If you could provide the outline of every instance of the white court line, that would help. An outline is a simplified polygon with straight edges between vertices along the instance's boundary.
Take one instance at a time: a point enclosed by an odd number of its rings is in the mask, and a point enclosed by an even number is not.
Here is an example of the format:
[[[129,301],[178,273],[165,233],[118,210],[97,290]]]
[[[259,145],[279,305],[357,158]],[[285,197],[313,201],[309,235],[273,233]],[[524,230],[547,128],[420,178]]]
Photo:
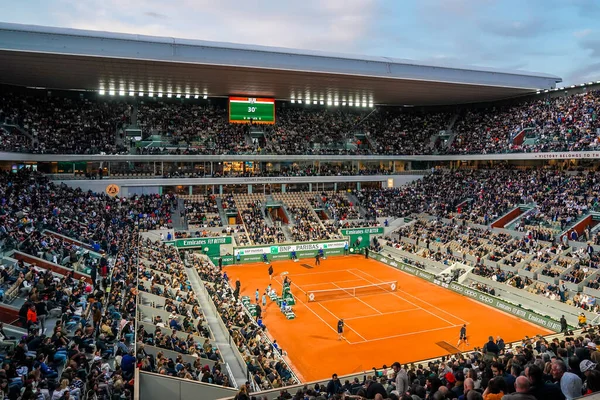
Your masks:
[[[347,324],[344,324],[345,328],[346,327],[358,335],[363,341],[367,342],[368,340],[366,339],[356,331]],[[317,302],[322,308],[328,312],[333,316],[339,321],[341,319],[338,317],[334,314],[328,309],[320,303]],[[348,343],[353,344],[355,343],[350,343],[350,342]],[[360,343],[362,342],[357,342]]]
[[[294,276],[292,277],[309,275],[322,274],[329,274],[343,272],[348,271],[347,269],[344,269],[340,270],[334,270],[315,272],[306,273],[298,274],[288,274],[288,276]]]
[[[384,312],[380,314],[382,315],[389,315],[407,312],[414,311],[420,311],[423,309],[419,308],[413,308],[409,309],[403,310],[388,312]],[[349,320],[361,319],[366,318],[371,318],[375,316],[371,315],[365,315],[367,316],[362,316],[347,318],[344,319],[344,321]]]
[[[400,296],[397,293],[393,292],[389,292],[391,293],[402,300],[407,302],[412,305],[419,308],[428,313],[445,322],[451,325],[455,324],[430,311]],[[347,271],[351,273],[358,277],[360,277],[360,276],[350,270]],[[363,278],[364,279],[372,284],[376,284],[377,283],[367,280],[369,279]],[[380,282],[382,282],[381,279]]]
[[[354,296],[354,298],[358,300],[375,311],[380,314],[384,314],[383,313],[374,307],[370,305],[358,297]],[[334,286],[338,287],[338,288],[347,292],[346,289],[339,286],[333,282],[331,282]]]
[[[361,295],[361,299],[363,299],[376,296],[393,295],[393,292],[387,291],[383,293],[377,293]],[[346,300],[348,298],[337,298],[339,299],[335,299],[317,300],[321,303],[335,302],[338,301],[342,300]]]
[[[338,334],[337,329],[332,327],[321,317],[305,303],[303,301],[296,297],[297,300],[307,309],[311,312],[329,328],[335,332],[337,334]],[[347,343],[352,344],[352,342],[348,341],[344,336],[344,339]],[[274,279],[277,280],[276,276]]]
[[[449,326],[440,328],[436,328],[414,332],[407,333],[390,336],[379,338],[367,340],[365,342],[371,342],[390,339],[408,336],[421,334],[436,331],[448,329],[452,328],[456,328],[462,326],[462,324],[458,324],[458,325]],[[358,344],[363,344],[364,342],[349,342],[349,344],[353,345]]]
[[[420,301],[425,304],[442,312],[462,322],[462,323],[466,323],[467,321],[461,319],[450,313],[449,312],[434,305],[429,303],[428,302],[405,291],[398,288],[397,290],[411,297]],[[374,279],[381,281],[383,281],[373,276],[372,275],[361,270],[356,270],[358,271],[373,278]],[[391,268],[393,267],[388,267]]]
[[[316,286],[325,284],[329,283],[333,283],[331,282],[326,282],[322,283],[318,283],[310,284],[303,285],[303,287]],[[362,279],[353,279],[351,280],[335,281],[339,283],[345,282],[349,282],[364,281],[364,279],[360,278]]]

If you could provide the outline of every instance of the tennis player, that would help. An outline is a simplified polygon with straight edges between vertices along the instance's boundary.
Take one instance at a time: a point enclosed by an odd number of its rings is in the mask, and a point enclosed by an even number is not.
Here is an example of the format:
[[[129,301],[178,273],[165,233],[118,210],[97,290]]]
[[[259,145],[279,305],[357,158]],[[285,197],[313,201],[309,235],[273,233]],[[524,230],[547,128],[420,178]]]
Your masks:
[[[338,336],[338,340],[340,340],[344,339],[343,335],[344,327],[344,323],[343,319],[340,319],[338,322],[337,326]]]
[[[320,249],[319,248],[318,253],[322,259],[326,259],[325,252],[324,254],[324,249]]]
[[[272,264],[271,266],[270,264],[268,270],[270,282],[272,280],[272,276],[274,271]]]
[[[467,340],[466,324],[465,324],[461,327],[459,335],[459,340],[457,344],[457,348],[458,347],[463,343],[469,346],[468,339]]]

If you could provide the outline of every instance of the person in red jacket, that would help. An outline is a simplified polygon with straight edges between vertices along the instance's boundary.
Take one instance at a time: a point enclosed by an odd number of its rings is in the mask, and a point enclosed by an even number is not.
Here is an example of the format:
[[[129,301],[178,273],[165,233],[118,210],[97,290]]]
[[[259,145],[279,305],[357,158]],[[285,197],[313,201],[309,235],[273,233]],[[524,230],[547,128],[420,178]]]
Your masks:
[[[32,304],[29,308],[29,309],[27,313],[27,326],[29,331],[30,331],[35,327],[37,326],[37,322],[38,320],[37,315],[36,308],[34,304]]]

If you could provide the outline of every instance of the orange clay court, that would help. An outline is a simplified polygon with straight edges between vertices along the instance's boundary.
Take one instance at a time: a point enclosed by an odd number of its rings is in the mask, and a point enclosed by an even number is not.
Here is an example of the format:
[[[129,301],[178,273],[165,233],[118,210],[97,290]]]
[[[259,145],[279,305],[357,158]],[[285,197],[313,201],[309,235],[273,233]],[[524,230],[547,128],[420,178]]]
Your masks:
[[[272,263],[274,270],[272,286],[281,296],[283,278],[281,274],[286,272],[292,283],[292,293],[296,299],[295,320],[287,320],[276,304],[268,299],[263,321],[271,338],[276,339],[280,347],[286,351],[295,371],[304,382],[330,377],[333,372],[342,375],[367,370],[397,361],[406,363],[455,353],[461,325],[466,323],[469,346],[460,345],[461,351],[483,346],[490,335],[500,335],[507,343],[521,339],[526,335],[547,334],[551,331],[500,311],[374,260],[357,255],[329,257],[316,267],[315,260],[310,258],[294,261],[276,261]],[[264,262],[224,267],[233,283],[238,277],[241,282],[241,294],[249,296],[254,303],[256,288],[260,291],[261,297],[269,283],[268,266]],[[395,291],[382,289],[369,290],[362,295],[358,289],[356,297],[325,294],[319,290],[359,287],[397,280],[398,285]],[[341,317],[345,321],[344,340],[338,340],[337,323]],[[307,293],[316,292],[315,301],[308,301]]]

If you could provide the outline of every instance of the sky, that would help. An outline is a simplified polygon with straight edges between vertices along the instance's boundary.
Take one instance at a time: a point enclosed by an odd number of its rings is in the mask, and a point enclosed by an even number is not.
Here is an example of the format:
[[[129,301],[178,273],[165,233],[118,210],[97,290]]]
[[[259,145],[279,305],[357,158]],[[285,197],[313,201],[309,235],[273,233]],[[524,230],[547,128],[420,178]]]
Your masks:
[[[7,22],[227,42],[327,51],[352,54],[389,57],[455,65],[468,65],[548,73],[561,76],[564,86],[600,80],[600,0],[300,0],[105,0],[101,1],[81,0],[0,0],[1,20]]]

